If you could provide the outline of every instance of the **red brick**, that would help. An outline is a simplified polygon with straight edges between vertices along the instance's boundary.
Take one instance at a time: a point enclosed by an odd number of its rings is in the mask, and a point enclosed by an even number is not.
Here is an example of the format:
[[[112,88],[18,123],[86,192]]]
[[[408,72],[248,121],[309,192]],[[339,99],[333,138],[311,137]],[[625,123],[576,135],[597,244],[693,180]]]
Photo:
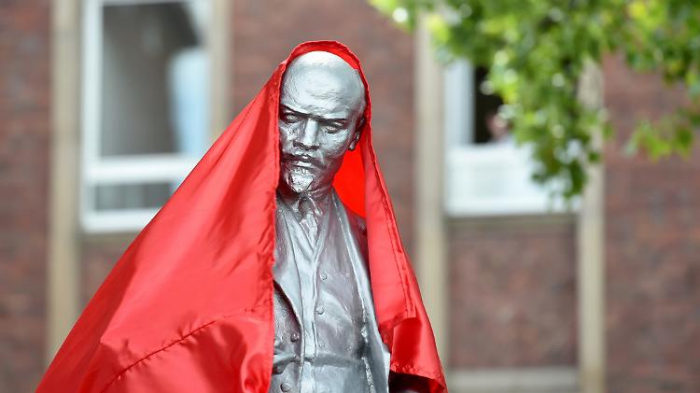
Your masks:
[[[689,160],[674,158],[652,162],[643,156],[629,157],[622,152],[622,147],[640,117],[658,118],[667,113],[671,113],[684,102],[680,88],[668,88],[653,74],[640,75],[629,71],[618,57],[610,57],[604,63],[605,97],[612,121],[619,133],[606,152],[606,256],[607,376],[608,390],[617,393],[700,392],[700,307],[700,170],[700,146],[696,143],[693,157]]]
[[[450,228],[450,307],[450,353],[449,366],[459,369],[482,368],[560,366],[574,366],[576,362],[576,311],[574,223],[572,218],[553,218],[533,216],[528,218],[494,219],[463,219],[453,222]]]
[[[44,368],[46,308],[45,304],[48,200],[48,173],[50,130],[50,35],[50,2],[46,0],[23,0],[19,1],[4,1],[0,6],[0,120],[0,193],[2,200],[0,207],[0,362],[4,371],[0,374],[0,392],[33,392]]]

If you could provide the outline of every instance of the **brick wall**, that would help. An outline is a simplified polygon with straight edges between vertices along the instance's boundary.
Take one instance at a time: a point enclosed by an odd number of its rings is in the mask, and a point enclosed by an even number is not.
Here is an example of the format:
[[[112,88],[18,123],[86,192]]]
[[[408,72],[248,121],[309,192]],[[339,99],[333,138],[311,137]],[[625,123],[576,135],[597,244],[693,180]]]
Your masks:
[[[82,256],[83,263],[81,271],[81,289],[80,293],[81,303],[81,307],[84,307],[92,297],[113,267],[134,239],[137,234],[116,234],[109,235],[85,236],[82,243]]]
[[[450,358],[447,364],[454,369],[538,367],[547,366],[574,366],[576,362],[576,299],[575,276],[576,268],[574,217],[564,216],[520,217],[463,219],[452,221],[449,229],[450,291],[449,302],[450,318]]]
[[[700,392],[700,268],[700,144],[697,140],[692,160],[665,159],[655,163],[641,157],[629,157],[622,153],[622,148],[637,119],[642,116],[657,117],[672,110],[681,103],[679,89],[667,89],[656,76],[634,74],[627,70],[619,58],[609,58],[605,63],[605,99],[613,122],[619,133],[606,153],[607,166],[606,175],[606,285],[608,373],[607,380],[609,391],[615,393]]]
[[[46,258],[47,246],[47,209],[50,105],[50,54],[49,49],[50,9],[48,0],[16,0],[0,2],[0,283],[0,392],[30,392],[35,388],[44,367]]]

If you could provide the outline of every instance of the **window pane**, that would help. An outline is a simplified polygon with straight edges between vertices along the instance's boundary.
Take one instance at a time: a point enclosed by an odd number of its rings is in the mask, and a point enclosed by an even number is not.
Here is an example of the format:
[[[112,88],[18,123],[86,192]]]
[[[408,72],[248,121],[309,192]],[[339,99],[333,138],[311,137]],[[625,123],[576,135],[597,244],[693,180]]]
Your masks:
[[[499,96],[489,91],[484,89],[488,72],[485,68],[479,67],[474,70],[475,103],[474,130],[472,143],[479,144],[501,144],[510,140],[508,126],[504,119],[499,116],[498,111],[503,102]]]
[[[173,190],[174,185],[170,183],[150,183],[146,184],[106,185],[99,185],[94,188],[94,204],[96,212],[111,210],[128,210],[139,209],[160,208],[169,198]]]
[[[208,59],[204,44],[204,29],[207,13],[207,1],[184,2],[128,5],[111,5],[103,7],[102,94],[102,119],[100,137],[100,152],[102,156],[131,155],[162,153],[178,153],[190,156],[198,156],[204,153],[208,139]]]

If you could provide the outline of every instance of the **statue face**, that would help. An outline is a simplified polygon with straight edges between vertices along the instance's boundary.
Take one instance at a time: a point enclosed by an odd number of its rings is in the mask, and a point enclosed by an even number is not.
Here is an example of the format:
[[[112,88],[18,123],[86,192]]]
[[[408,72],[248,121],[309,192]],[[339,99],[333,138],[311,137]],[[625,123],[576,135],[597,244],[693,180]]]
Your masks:
[[[279,115],[279,125],[281,160],[280,171],[280,185],[295,194],[312,193],[316,191],[329,190],[334,176],[341,164],[345,151],[354,149],[358,141],[364,107],[364,86],[357,72],[342,59],[328,52],[311,52],[295,59],[286,71],[282,82]]]

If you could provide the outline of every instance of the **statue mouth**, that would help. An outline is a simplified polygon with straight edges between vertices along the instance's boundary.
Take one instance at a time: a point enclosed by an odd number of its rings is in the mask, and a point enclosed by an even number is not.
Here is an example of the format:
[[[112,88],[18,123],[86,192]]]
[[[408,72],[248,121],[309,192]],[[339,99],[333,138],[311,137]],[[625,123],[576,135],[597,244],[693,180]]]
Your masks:
[[[284,156],[285,162],[292,167],[310,170],[317,169],[321,169],[322,167],[319,161],[311,156],[305,155],[299,155],[289,154]]]
[[[315,165],[309,162],[298,160],[290,162],[292,163],[290,164],[297,167],[311,169],[315,167]]]

